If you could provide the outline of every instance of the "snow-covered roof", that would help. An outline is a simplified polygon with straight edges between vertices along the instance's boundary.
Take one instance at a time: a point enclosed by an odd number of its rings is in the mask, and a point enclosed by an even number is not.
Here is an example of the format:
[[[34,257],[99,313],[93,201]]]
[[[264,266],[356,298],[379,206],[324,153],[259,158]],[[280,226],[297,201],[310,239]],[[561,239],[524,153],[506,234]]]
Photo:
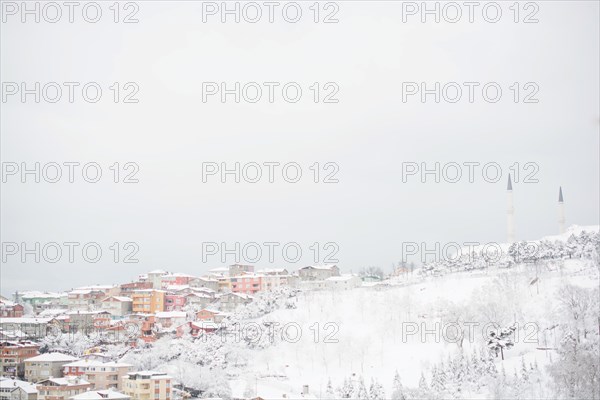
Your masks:
[[[25,359],[25,362],[59,362],[66,361],[66,362],[79,360],[78,358],[65,354],[57,352],[47,353],[41,354],[37,356]]]
[[[116,367],[114,368],[121,367],[132,367],[132,365],[127,363],[117,362],[109,361],[111,362],[104,362],[99,360],[87,359],[82,360],[78,360],[64,365],[64,367]]]
[[[130,399],[131,397],[127,395],[114,390],[90,390],[92,391],[87,391],[77,395],[70,397],[70,399],[75,400],[98,400],[107,399],[111,400],[112,399],[117,400],[126,399]]]
[[[156,275],[167,274],[167,272],[163,270],[159,269],[158,269],[151,271],[146,274],[150,275],[151,274]]]
[[[120,302],[132,302],[132,300],[130,297],[122,296],[111,296],[102,300],[103,302],[105,301],[109,301],[112,299],[113,299]]]
[[[48,382],[48,381],[60,386],[70,386],[85,385],[90,383],[86,380],[81,378],[70,376],[69,377],[57,378],[50,378],[37,383],[40,385],[44,386],[44,382]]]
[[[184,318],[187,316],[186,312],[180,311],[167,311],[163,312],[158,312],[155,314],[156,318],[162,319],[167,318]]]
[[[313,265],[307,266],[300,268],[300,270],[309,269],[326,270],[330,270],[333,268],[338,266],[334,264],[330,264],[332,265]]]
[[[59,298],[67,296],[67,294],[65,293],[44,292],[36,291],[23,291],[25,292],[20,292],[20,297],[24,299],[46,298]]]
[[[22,388],[26,393],[31,394],[37,393],[37,389],[33,384],[23,381],[15,379],[6,378],[0,377],[0,389]]]
[[[0,324],[5,324],[3,323],[12,324],[46,324],[50,322],[54,318],[48,318],[50,317],[45,318],[27,317],[21,317],[19,318],[0,318]]]
[[[170,376],[165,373],[155,371],[151,371],[147,370],[149,371],[140,371],[132,372],[126,375],[127,376],[149,376],[153,378],[164,379],[172,379],[171,376]]]
[[[342,275],[340,276],[335,276],[324,279],[327,281],[347,281],[352,279],[356,279],[359,278],[353,275]]]

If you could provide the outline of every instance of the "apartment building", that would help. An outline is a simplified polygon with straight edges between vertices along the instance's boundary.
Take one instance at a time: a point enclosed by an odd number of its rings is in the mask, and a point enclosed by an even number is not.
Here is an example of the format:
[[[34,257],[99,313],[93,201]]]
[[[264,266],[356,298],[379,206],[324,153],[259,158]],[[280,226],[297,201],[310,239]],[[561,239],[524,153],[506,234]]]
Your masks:
[[[0,342],[0,376],[7,377],[23,377],[25,367],[24,360],[39,355],[39,350],[40,346],[38,344],[28,340],[19,340],[17,341],[4,341]]]
[[[152,282],[144,281],[135,281],[137,282],[133,282],[120,285],[121,296],[130,297],[131,297],[132,293],[137,290],[152,289],[153,285],[152,286]]]
[[[0,400],[37,400],[37,396],[38,392],[35,386],[27,382],[19,380],[0,377]]]
[[[239,306],[247,304],[253,301],[253,297],[249,295],[241,293],[228,293],[221,296],[218,301],[219,306],[222,311],[227,312],[231,312],[235,310]]]
[[[254,294],[261,290],[263,283],[263,275],[248,274],[246,275],[233,276],[230,278],[231,286],[231,291],[234,293]]]
[[[131,373],[123,377],[123,393],[129,396],[134,400],[171,400],[172,392],[171,384],[172,378],[164,373],[153,371],[140,371]]]
[[[106,297],[106,291],[98,289],[75,289],[68,293],[68,306],[69,310],[91,311],[99,309],[101,300]]]
[[[110,313],[114,317],[121,317],[132,313],[133,307],[133,302],[132,298],[124,296],[109,296],[101,301],[101,309]]]
[[[92,384],[81,378],[72,376],[57,378],[51,378],[38,382],[36,386],[38,393],[38,400],[66,400],[71,397],[87,391],[92,388]]]
[[[299,269],[298,272],[299,276],[302,281],[315,280],[324,280],[333,276],[339,276],[340,274],[339,268],[335,265],[316,265],[314,266],[307,266]]]
[[[104,362],[99,360],[87,359],[64,364],[63,369],[64,376],[77,376],[82,377],[87,381],[92,384],[94,390],[102,390],[107,389],[118,390],[122,390],[122,380],[124,376],[131,372],[133,365],[120,362]]]
[[[25,378],[28,382],[38,382],[42,380],[52,378],[50,377],[58,378],[63,376],[63,366],[68,363],[78,360],[78,358],[65,354],[56,352],[54,353],[46,353],[24,360]]]
[[[18,318],[23,317],[24,311],[24,307],[20,304],[11,301],[3,298],[0,301],[0,317],[5,318]]]
[[[137,313],[154,314],[154,313],[164,311],[165,307],[165,291],[152,289],[145,290],[139,290],[132,293],[132,309],[133,313]]]

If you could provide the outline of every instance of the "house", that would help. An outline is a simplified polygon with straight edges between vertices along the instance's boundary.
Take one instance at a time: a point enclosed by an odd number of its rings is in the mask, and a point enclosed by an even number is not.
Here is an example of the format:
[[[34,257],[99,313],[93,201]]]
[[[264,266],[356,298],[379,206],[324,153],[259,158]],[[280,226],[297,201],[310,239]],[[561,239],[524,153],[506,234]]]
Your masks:
[[[152,289],[145,290],[138,290],[133,292],[132,297],[133,302],[132,305],[132,309],[133,313],[139,313],[152,314],[166,310],[165,309],[165,291]]]
[[[104,400],[102,399],[111,400],[129,400],[132,398],[129,396],[114,390],[91,390],[86,392],[73,396],[68,399],[73,400]]]
[[[24,375],[24,363],[25,359],[39,355],[39,350],[40,346],[36,343],[28,340],[19,340],[17,341],[4,341],[0,342],[0,376],[7,377],[18,377],[22,378]]]
[[[124,296],[109,296],[101,301],[101,309],[110,313],[114,317],[122,317],[131,313],[132,313],[132,306],[133,302],[132,298]]]
[[[316,265],[314,266],[307,266],[299,269],[298,272],[299,276],[302,281],[323,280],[333,276],[340,276],[339,268],[335,265]]]
[[[165,311],[179,311],[186,305],[187,299],[186,294],[171,294],[169,293],[165,295]]]
[[[74,311],[68,313],[69,319],[69,331],[73,332],[82,331],[103,331],[109,327],[112,317],[108,311]]]
[[[185,296],[186,300],[186,305],[192,306],[193,309],[200,309],[205,307],[209,304],[214,301],[214,296],[201,292],[194,292],[196,293],[191,293]]]
[[[247,274],[245,275],[232,276],[230,279],[231,285],[231,292],[237,293],[254,294],[261,290],[263,283],[263,276],[254,274]]]
[[[254,273],[254,266],[250,265],[234,264],[229,266],[229,276],[234,276],[241,275],[245,273]]]
[[[95,310],[100,308],[100,303],[102,299],[106,297],[106,290],[97,289],[79,288],[68,292],[68,306],[69,310],[76,311],[90,311]]]
[[[362,286],[362,280],[358,276],[352,275],[342,275],[340,276],[335,276],[325,279],[325,284],[327,289],[336,290],[347,290]]]
[[[191,280],[195,279],[194,276],[182,273],[168,273],[160,277],[161,281],[161,289],[165,289],[169,286],[177,285],[178,286],[189,285]]]
[[[146,274],[146,281],[151,283],[153,289],[161,289],[162,287],[162,276],[169,274],[166,271],[158,269],[159,270],[154,270]]]
[[[197,337],[203,332],[207,333],[211,333],[217,330],[218,326],[214,323],[209,321],[203,321],[199,322],[193,321],[189,321],[181,325],[176,328],[176,335],[178,338],[182,337],[185,333],[189,333],[193,337]]]
[[[253,297],[249,295],[240,293],[227,293],[220,297],[218,302],[221,310],[227,312],[231,312],[235,310],[238,306],[245,305],[253,301]]]
[[[228,313],[213,309],[207,309],[209,308],[198,311],[196,314],[196,319],[199,321],[208,322],[221,323],[225,317],[229,315]]]
[[[189,286],[193,288],[207,288],[212,290],[216,292],[217,291],[219,290],[219,281],[216,279],[208,277],[199,277],[193,279],[189,281]]]
[[[186,320],[187,316],[187,312],[177,311],[168,311],[163,312],[159,312],[155,314],[156,323],[160,324],[163,328],[168,328],[174,325],[178,325],[183,324]]]
[[[0,318],[18,318],[23,317],[24,311],[24,307],[20,304],[10,301],[4,298],[0,299]]]
[[[19,380],[0,377],[0,400],[37,400],[37,396],[38,392],[35,386],[27,382]]]
[[[21,338],[41,338],[46,336],[53,325],[58,324],[58,322],[53,318],[38,318],[23,317],[19,318],[0,318],[0,327],[4,332],[19,331],[25,336]]]
[[[65,364],[63,367],[63,374],[66,376],[77,376],[82,377],[92,384],[94,390],[112,389],[121,390],[122,387],[123,377],[132,371],[133,366],[127,363],[97,360],[91,359],[86,359]]]
[[[264,269],[258,270],[257,273],[264,275],[280,275],[278,276],[285,275],[289,275],[289,273],[287,269],[283,268],[266,268]]]
[[[56,352],[52,353],[46,353],[33,357],[29,358],[24,361],[25,375],[25,379],[29,382],[35,383],[36,382],[54,377],[58,378],[63,376],[63,366],[68,363],[78,360],[78,358],[65,354]]]
[[[129,373],[122,378],[122,388],[123,393],[137,400],[171,400],[172,378],[164,373],[153,371],[139,371],[137,372]]]
[[[81,378],[72,376],[57,378],[50,378],[39,382],[35,385],[38,391],[38,400],[66,400],[74,395],[82,393],[92,388],[92,384]]]
[[[152,282],[144,281],[136,281],[138,282],[133,282],[120,285],[121,292],[120,295],[122,296],[131,297],[132,293],[137,290],[152,289],[153,285],[152,286]]]
[[[50,308],[57,308],[66,309],[68,306],[68,295],[64,293],[44,292],[34,291],[15,292],[15,302],[23,305],[27,304],[32,306],[33,310],[36,314],[42,310]]]

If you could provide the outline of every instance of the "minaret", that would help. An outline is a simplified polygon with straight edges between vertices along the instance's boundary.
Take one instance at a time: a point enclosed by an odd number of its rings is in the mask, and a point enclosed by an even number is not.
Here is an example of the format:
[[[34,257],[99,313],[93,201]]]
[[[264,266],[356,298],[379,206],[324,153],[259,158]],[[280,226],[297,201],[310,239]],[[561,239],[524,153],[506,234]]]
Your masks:
[[[559,233],[562,234],[565,232],[565,220],[564,203],[563,198],[562,187],[559,187],[558,209],[558,217],[559,229]]]
[[[507,239],[508,243],[515,243],[514,215],[513,198],[511,177],[509,173],[508,179],[507,190]]]

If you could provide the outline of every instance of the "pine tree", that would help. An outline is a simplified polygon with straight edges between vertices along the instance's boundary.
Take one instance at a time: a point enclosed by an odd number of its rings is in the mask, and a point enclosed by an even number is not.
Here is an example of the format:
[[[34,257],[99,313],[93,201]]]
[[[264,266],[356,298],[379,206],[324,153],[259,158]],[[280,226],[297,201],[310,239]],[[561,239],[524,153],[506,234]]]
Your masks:
[[[364,379],[361,377],[359,382],[357,394],[356,398],[359,400],[369,400],[369,395],[365,386]]]
[[[529,380],[529,373],[527,367],[525,363],[524,356],[522,356],[521,365],[521,377],[524,382],[528,382]]]
[[[334,399],[336,396],[332,385],[331,378],[329,378],[326,390],[326,395],[328,399]]]
[[[418,388],[419,388],[419,397],[424,399],[430,397],[430,390],[427,381],[423,372],[422,371],[421,375]]]
[[[385,399],[385,394],[382,385],[376,380],[378,379],[371,378],[371,383],[369,391],[369,399],[372,400],[381,400]]]
[[[396,370],[394,378],[392,390],[392,394],[391,396],[392,400],[404,400],[406,399],[401,381],[400,376],[397,370]],[[424,377],[422,374],[422,379],[424,379]]]

